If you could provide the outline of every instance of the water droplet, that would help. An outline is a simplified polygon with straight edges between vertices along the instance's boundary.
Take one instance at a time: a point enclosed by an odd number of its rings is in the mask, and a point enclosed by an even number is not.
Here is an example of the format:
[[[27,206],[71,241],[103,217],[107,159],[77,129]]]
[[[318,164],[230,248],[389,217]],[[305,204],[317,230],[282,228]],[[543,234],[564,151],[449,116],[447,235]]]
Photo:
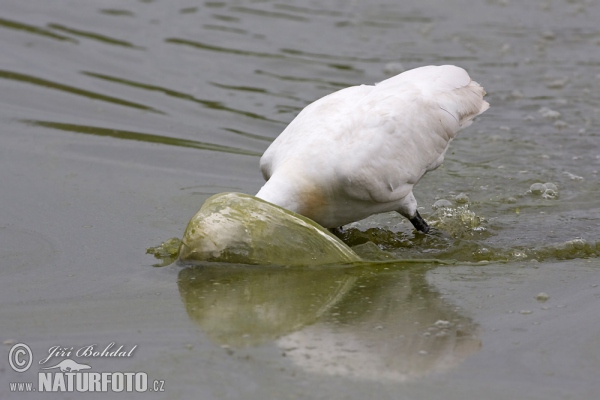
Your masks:
[[[576,249],[580,250],[586,247],[587,246],[587,242],[583,239],[575,239],[566,243],[569,244],[569,243]]]
[[[558,198],[558,189],[556,185],[552,183],[543,184],[541,183],[535,183],[530,186],[529,194],[537,195],[541,195],[542,198],[547,199],[554,199]]]
[[[549,299],[549,295],[544,292],[541,292],[535,297],[537,301],[543,302],[547,301]]]
[[[563,129],[568,127],[568,124],[565,122],[561,120],[558,120],[552,125],[558,129]]]
[[[580,181],[584,180],[584,178],[580,176],[575,175],[569,172],[566,171],[563,173],[569,177],[569,179],[573,180]]]
[[[469,197],[464,193],[460,193],[455,197],[455,201],[458,203],[468,203],[469,201]]]
[[[383,70],[385,74],[394,76],[403,72],[406,70],[403,65],[399,62],[390,62],[385,65]]]
[[[515,99],[519,99],[524,97],[523,93],[520,90],[516,89],[511,92],[510,97],[514,98]]]
[[[555,39],[555,35],[554,32],[550,31],[545,31],[542,33],[542,37],[547,40],[553,40]]]
[[[439,199],[441,200],[438,200],[433,204],[432,208],[436,210],[440,208],[448,208],[452,207],[452,203],[449,201],[445,199]]]
[[[561,116],[560,112],[553,110],[550,109],[546,107],[541,107],[538,111],[543,117],[548,119],[555,120],[559,119]]]
[[[434,325],[438,328],[446,328],[450,327],[451,323],[449,321],[445,320],[439,320],[434,323]]]
[[[545,192],[546,188],[544,184],[540,183],[535,183],[531,185],[530,188],[531,193],[536,195],[540,195]]]
[[[562,89],[565,85],[567,83],[568,79],[557,79],[546,83],[546,87],[550,89]]]

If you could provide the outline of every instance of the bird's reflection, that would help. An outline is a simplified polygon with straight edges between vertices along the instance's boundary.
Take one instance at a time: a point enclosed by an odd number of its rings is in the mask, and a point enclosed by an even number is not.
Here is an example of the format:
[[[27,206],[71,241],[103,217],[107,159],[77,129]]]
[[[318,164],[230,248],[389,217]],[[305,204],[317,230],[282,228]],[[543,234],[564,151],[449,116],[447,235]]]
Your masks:
[[[428,284],[425,275],[432,266],[392,264],[372,264],[349,267],[290,268],[275,267],[235,266],[230,264],[188,267],[179,273],[179,289],[188,314],[210,338],[220,344],[235,347],[250,346],[272,341],[299,367],[315,373],[350,376],[363,379],[405,381],[450,368],[458,364],[481,347],[481,342],[478,336],[478,326],[445,301],[437,291]]]

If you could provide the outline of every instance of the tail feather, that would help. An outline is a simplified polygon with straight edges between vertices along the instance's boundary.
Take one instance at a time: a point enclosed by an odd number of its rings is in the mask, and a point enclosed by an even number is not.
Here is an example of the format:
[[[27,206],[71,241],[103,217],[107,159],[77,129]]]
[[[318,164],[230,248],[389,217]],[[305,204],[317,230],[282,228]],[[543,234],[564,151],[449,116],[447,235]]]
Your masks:
[[[489,108],[489,103],[482,98],[486,95],[485,89],[475,81],[470,80],[465,85],[448,90],[441,88],[430,93],[427,97],[453,118],[447,122],[449,127],[454,133],[453,138],[461,131],[472,124],[474,118],[484,112]]]
[[[489,105],[483,98],[486,93],[482,86],[472,80],[464,69],[451,65],[427,66],[410,70],[381,82],[376,85],[379,89],[396,91],[401,87],[411,86],[418,88],[423,97],[431,101],[452,116],[457,125],[451,128],[455,134],[470,125],[475,117],[488,109]]]
[[[483,99],[486,93],[482,86],[474,81],[470,81],[468,85],[455,89],[450,92],[445,96],[439,97],[438,103],[448,111],[453,114],[458,121],[460,131],[470,125],[475,117],[486,111],[489,107],[489,103]]]

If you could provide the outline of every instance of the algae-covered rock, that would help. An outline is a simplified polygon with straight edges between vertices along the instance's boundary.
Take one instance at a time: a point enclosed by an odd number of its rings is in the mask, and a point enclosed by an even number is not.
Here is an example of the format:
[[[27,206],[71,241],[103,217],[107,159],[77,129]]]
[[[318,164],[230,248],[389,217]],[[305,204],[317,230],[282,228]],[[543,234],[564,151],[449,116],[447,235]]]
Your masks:
[[[220,193],[209,198],[194,217],[190,220],[183,237],[179,252],[179,260],[184,263],[194,263],[206,261],[252,264],[301,265],[319,265],[333,263],[343,263],[361,261],[360,257],[341,241],[315,222],[309,219],[250,195],[235,193]]]

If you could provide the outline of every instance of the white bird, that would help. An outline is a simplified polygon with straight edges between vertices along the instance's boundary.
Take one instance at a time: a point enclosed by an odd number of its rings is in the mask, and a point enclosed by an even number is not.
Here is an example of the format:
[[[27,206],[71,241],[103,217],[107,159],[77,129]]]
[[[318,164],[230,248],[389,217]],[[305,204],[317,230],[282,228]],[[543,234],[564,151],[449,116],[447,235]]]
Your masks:
[[[305,216],[327,228],[336,228],[378,213],[396,211],[408,219],[418,231],[426,233],[430,228],[417,211],[417,203],[412,191],[414,186],[425,173],[441,165],[450,143],[460,131],[469,126],[474,118],[488,109],[490,105],[482,98],[486,93],[478,83],[472,80],[464,69],[451,65],[439,66],[427,66],[407,71],[374,85],[353,86],[330,94],[306,106],[267,149],[260,160],[260,167],[266,182],[255,196]]]

